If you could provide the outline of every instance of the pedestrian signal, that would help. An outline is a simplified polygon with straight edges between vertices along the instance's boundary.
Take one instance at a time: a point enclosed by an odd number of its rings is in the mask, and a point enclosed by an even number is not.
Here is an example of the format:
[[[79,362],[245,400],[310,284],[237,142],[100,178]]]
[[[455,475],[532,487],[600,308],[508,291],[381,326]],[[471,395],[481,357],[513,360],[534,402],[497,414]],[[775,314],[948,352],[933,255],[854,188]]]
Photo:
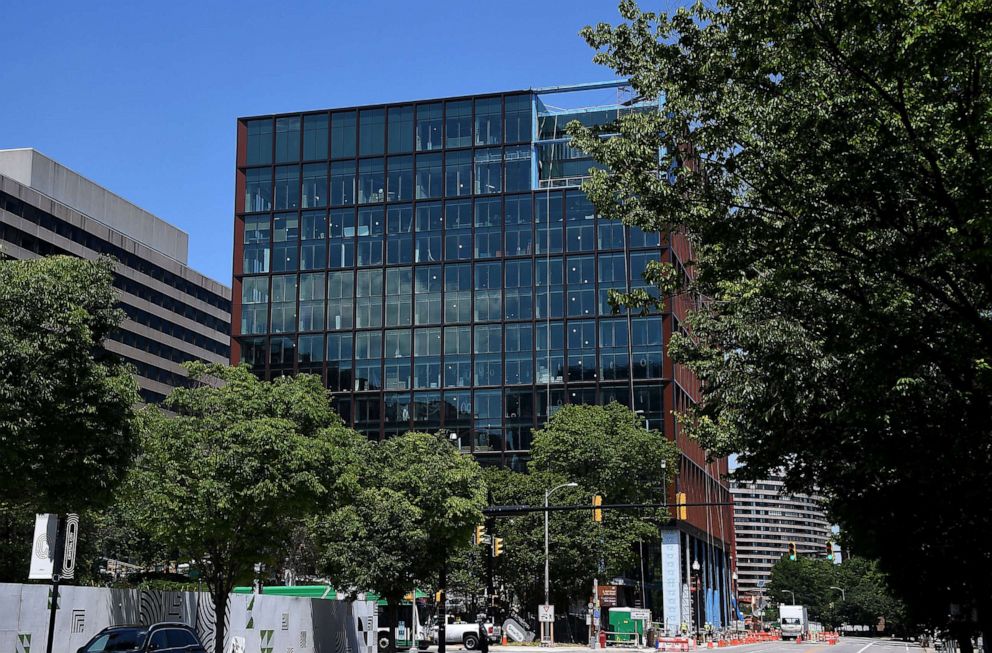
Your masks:
[[[602,506],[602,496],[597,494],[593,496],[593,520],[596,522],[602,522],[602,509],[598,506]]]
[[[503,538],[495,537],[493,540],[493,556],[497,557],[503,554],[504,550],[503,542]]]
[[[788,555],[790,561],[795,561],[797,558],[797,551],[795,542],[789,542]]]
[[[483,543],[486,532],[485,526],[480,524],[475,527],[474,540],[474,544],[479,545]]]
[[[435,602],[440,603],[445,600],[446,596],[445,591],[443,590],[438,590],[435,595]]]
[[[676,495],[676,519],[683,520],[687,520],[687,496],[685,492],[678,492]]]

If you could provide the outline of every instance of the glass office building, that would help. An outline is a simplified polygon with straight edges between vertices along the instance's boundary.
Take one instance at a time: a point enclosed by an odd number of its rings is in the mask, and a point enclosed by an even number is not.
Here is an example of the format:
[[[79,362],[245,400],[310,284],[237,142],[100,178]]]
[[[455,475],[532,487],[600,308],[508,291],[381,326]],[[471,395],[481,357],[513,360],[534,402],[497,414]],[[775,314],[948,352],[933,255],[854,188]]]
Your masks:
[[[688,298],[668,298],[663,311],[613,311],[609,292],[650,287],[641,275],[650,260],[669,261],[679,266],[692,255],[687,242],[631,228],[597,213],[580,188],[595,161],[570,145],[564,127],[573,120],[604,126],[630,111],[658,111],[659,102],[634,97],[623,83],[615,82],[242,118],[238,120],[231,362],[247,362],[262,378],[304,372],[322,376],[343,419],[374,439],[414,430],[455,434],[463,451],[472,452],[482,464],[525,466],[533,432],[562,404],[620,402],[643,414],[651,428],[662,430],[684,452],[677,480],[679,492],[729,503],[725,460],[707,464],[705,453],[679,433],[671,411],[698,399],[698,381],[666,357],[665,342],[684,316]],[[666,590],[665,620],[676,627],[688,612],[688,560],[701,562],[707,620],[715,624],[729,619],[729,574],[733,524],[728,507],[690,508],[688,519],[663,537],[675,548],[663,563],[674,585]]]
[[[568,145],[564,127],[573,118],[592,124],[613,121],[620,112],[657,108],[657,102],[564,110],[549,109],[539,92],[529,91],[441,100],[241,119],[239,123],[235,290],[236,361],[245,360],[266,377],[296,372],[319,373],[333,392],[338,410],[355,427],[376,438],[414,429],[457,433],[463,446],[487,462],[511,462],[530,447],[531,430],[562,404],[618,401],[642,411],[655,428],[663,424],[663,315],[613,314],[608,292],[646,285],[641,275],[648,261],[661,259],[665,251],[658,236],[597,215],[579,187],[593,161]]]

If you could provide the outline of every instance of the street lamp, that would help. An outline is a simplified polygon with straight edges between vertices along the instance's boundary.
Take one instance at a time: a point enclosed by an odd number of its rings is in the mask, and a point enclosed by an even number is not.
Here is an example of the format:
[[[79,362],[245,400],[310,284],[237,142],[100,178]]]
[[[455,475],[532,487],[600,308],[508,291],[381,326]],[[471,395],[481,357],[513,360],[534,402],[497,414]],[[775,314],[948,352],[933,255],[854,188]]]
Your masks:
[[[545,555],[544,576],[544,591],[545,605],[549,605],[549,514],[548,510],[549,504],[549,499],[552,493],[564,487],[576,487],[579,485],[575,481],[561,484],[545,491],[544,509],[544,550]]]
[[[831,586],[828,588],[837,590],[841,592],[842,594],[842,601],[846,601],[846,593],[844,589],[840,587],[835,586]]]
[[[795,595],[793,591],[785,589],[783,589],[782,592],[787,592],[791,595],[792,599],[792,604],[795,605]]]
[[[693,573],[696,577],[695,592],[695,630],[696,640],[699,640],[701,622],[700,611],[700,593],[701,567],[697,559],[694,560],[691,566]]]

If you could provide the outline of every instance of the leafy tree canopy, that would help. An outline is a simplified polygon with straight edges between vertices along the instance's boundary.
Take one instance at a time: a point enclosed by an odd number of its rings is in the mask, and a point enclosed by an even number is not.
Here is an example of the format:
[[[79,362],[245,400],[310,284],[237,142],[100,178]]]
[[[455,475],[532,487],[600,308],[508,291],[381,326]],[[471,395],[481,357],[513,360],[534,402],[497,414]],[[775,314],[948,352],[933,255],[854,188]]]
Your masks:
[[[647,276],[665,291],[710,297],[683,325],[691,335],[673,336],[669,352],[702,379],[703,403],[680,417],[687,430],[715,455],[737,452],[748,473],[759,479],[782,466],[791,489],[820,491],[858,550],[878,559],[922,619],[943,615],[948,602],[976,606],[992,632],[992,550],[988,539],[974,534],[992,532],[992,418],[992,249],[990,245],[992,174],[992,114],[988,81],[992,59],[992,21],[985,0],[930,3],[872,0],[724,0],[680,9],[672,14],[643,12],[630,0],[619,5],[624,23],[587,28],[583,33],[601,62],[629,79],[642,98],[664,98],[664,112],[629,113],[602,130],[571,126],[577,145],[605,164],[585,187],[600,212],[645,229],[670,232],[675,259],[650,267]],[[600,139],[605,131],[620,131],[617,138]],[[632,303],[654,301],[640,292]]]
[[[112,261],[90,261],[62,255],[27,261],[0,260],[0,494],[7,505],[23,504],[33,512],[71,512],[107,504],[134,456],[137,437],[132,408],[139,396],[128,366],[102,349],[103,341],[122,319],[112,287]]]
[[[328,396],[319,378],[308,374],[266,382],[258,380],[247,368],[187,363],[189,374],[199,385],[174,390],[163,404],[172,414],[151,406],[143,412],[142,450],[128,482],[128,510],[154,541],[198,566],[213,595],[217,615],[225,615],[227,595],[238,581],[248,578],[255,563],[276,563],[285,555],[290,530],[319,508],[331,507],[349,495],[354,475],[355,453],[366,440],[345,426],[331,409]],[[223,618],[218,620],[216,651],[223,652]]]

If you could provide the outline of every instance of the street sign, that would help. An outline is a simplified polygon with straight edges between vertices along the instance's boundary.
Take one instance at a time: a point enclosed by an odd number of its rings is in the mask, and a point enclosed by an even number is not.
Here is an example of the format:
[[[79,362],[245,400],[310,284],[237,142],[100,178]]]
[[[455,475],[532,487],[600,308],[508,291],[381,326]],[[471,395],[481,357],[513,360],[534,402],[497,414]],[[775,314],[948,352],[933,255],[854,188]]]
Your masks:
[[[554,605],[539,605],[538,614],[539,612],[539,622],[548,623],[554,623]]]
[[[650,621],[651,617],[651,611],[647,609],[632,609],[630,615],[631,613],[631,619],[637,621]]]
[[[602,607],[613,607],[617,606],[617,587],[614,585],[599,585],[598,590],[599,600]]]
[[[756,585],[758,589],[762,589],[764,588],[766,584],[766,580],[764,579],[759,579],[756,581]]]
[[[32,552],[28,579],[46,580],[51,581],[53,576],[56,544],[58,519],[56,514],[45,513],[47,514],[37,514],[34,535],[32,542]]]

